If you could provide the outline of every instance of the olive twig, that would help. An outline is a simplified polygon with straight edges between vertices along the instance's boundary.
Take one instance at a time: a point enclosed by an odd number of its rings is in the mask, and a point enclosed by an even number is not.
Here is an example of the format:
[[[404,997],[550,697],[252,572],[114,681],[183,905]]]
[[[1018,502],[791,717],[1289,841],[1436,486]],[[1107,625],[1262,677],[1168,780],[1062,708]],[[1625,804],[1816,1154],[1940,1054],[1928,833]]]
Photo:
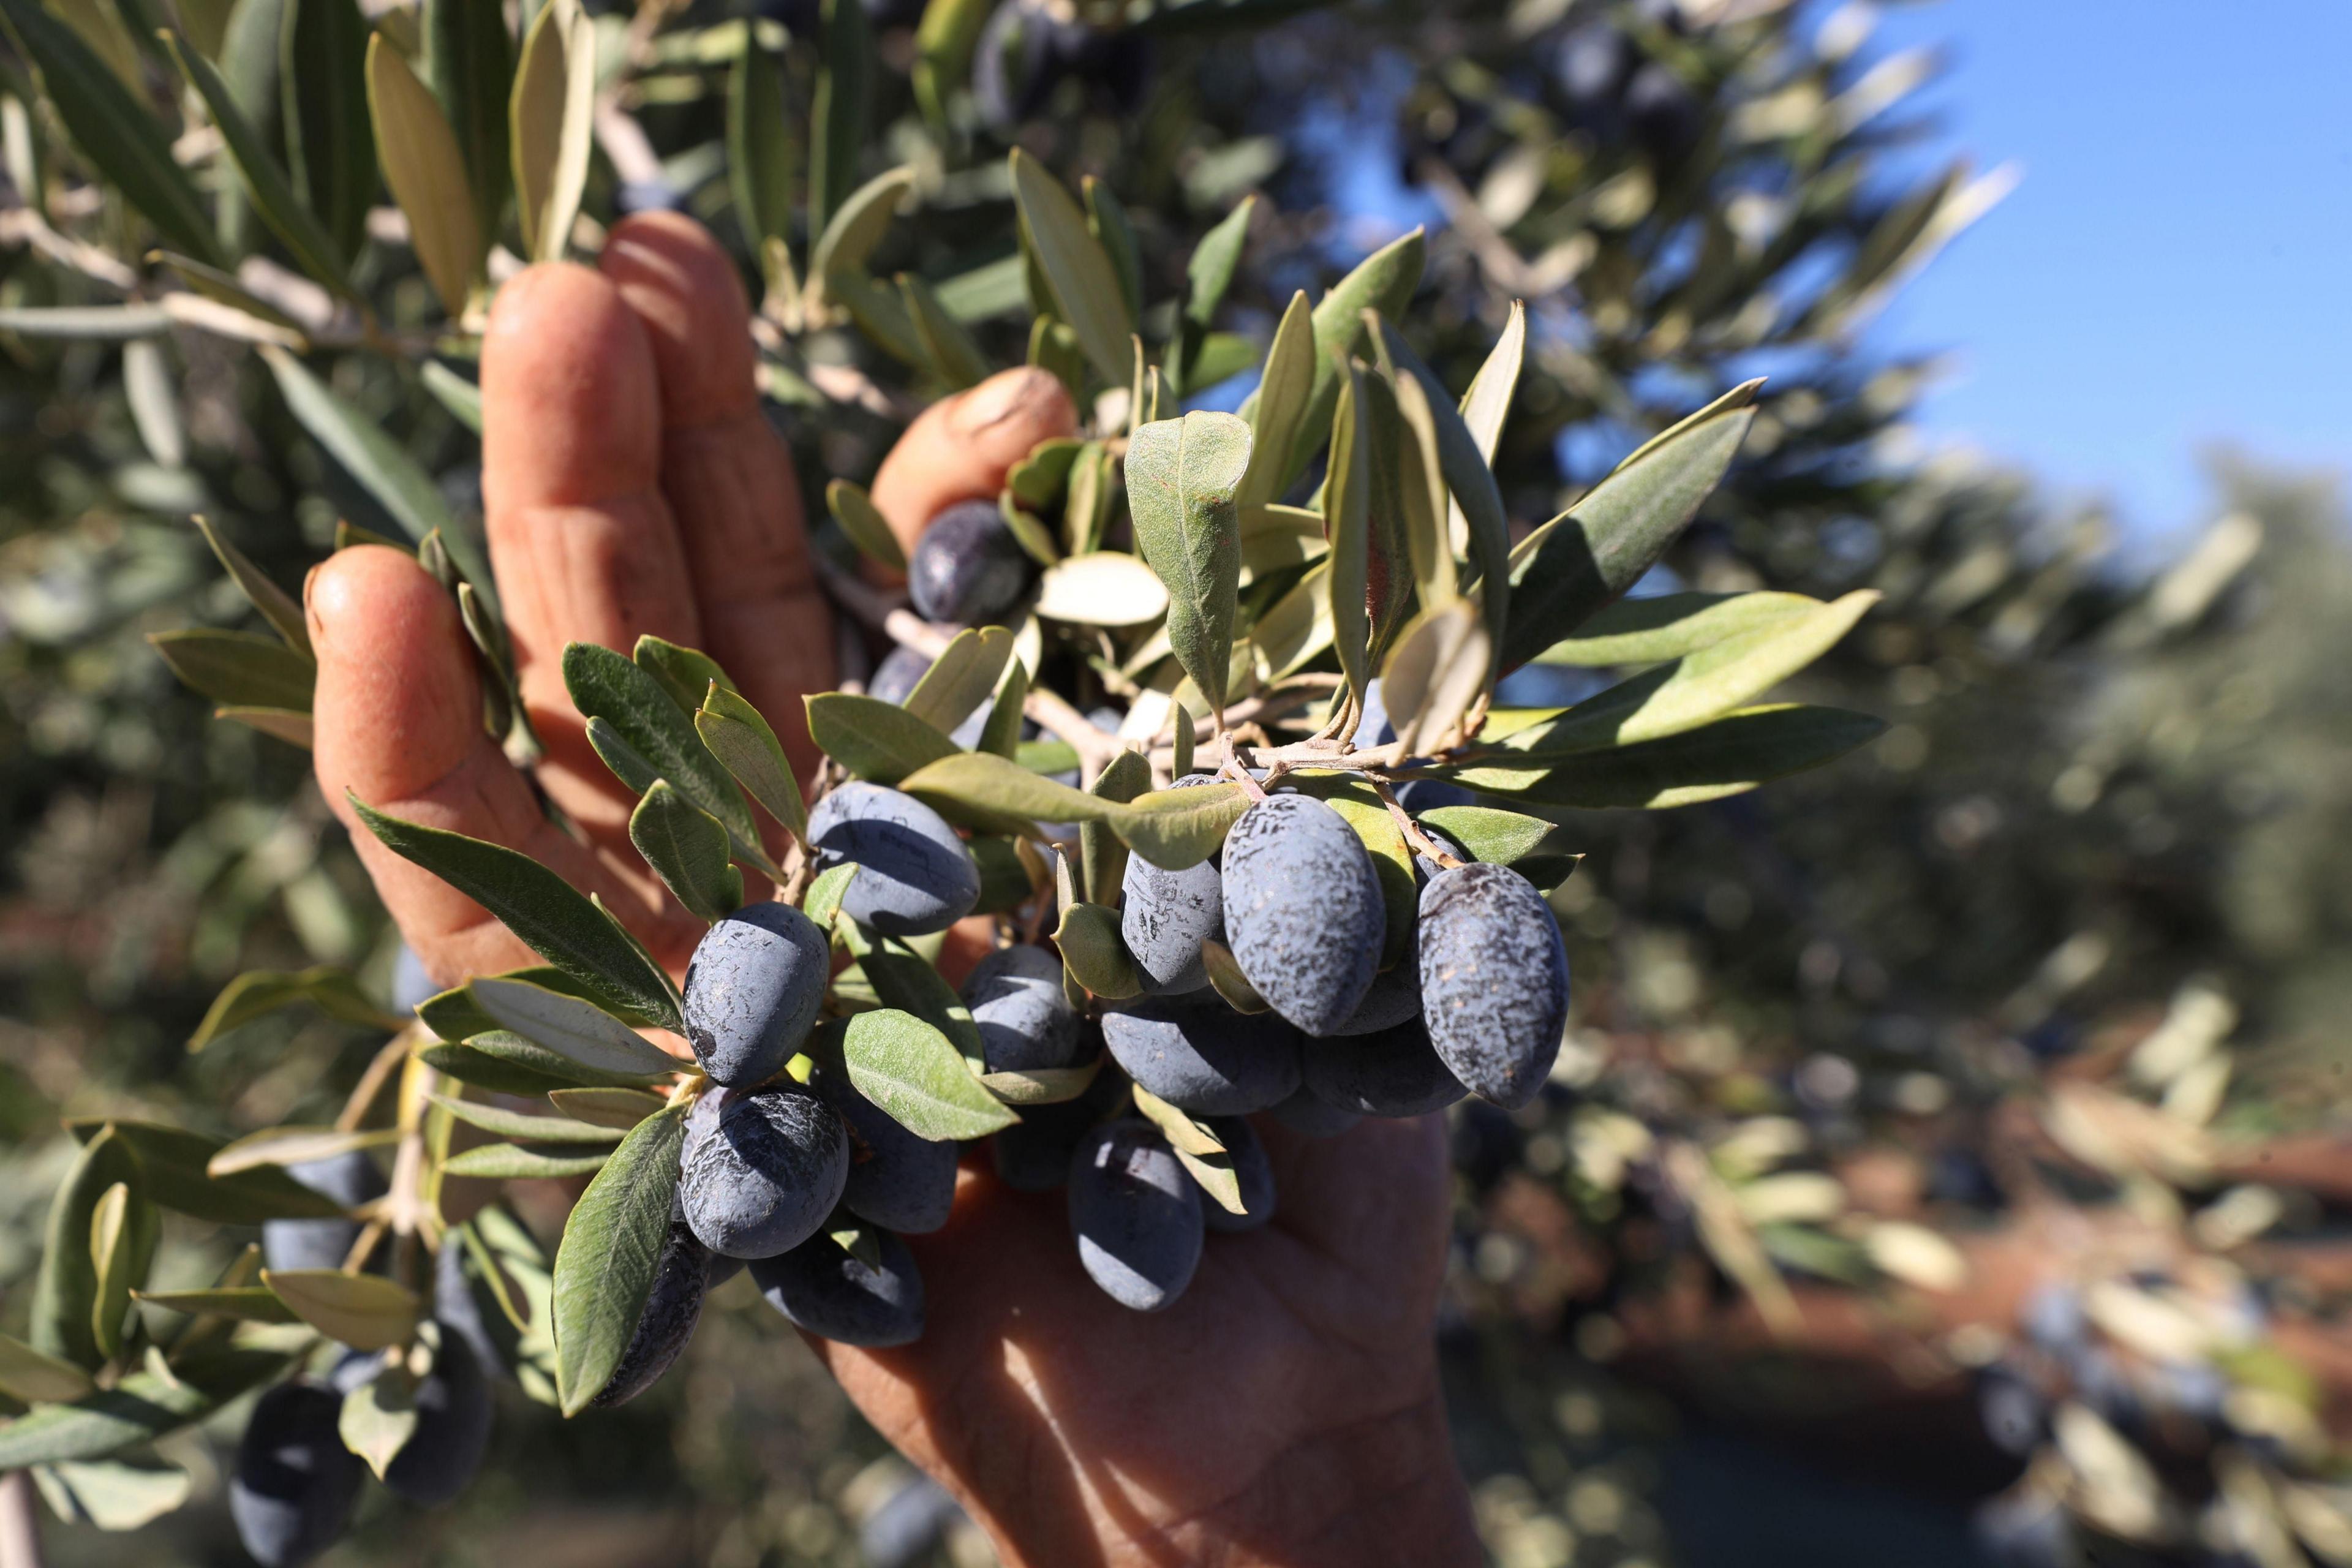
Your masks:
[[[1417,822],[1404,809],[1395,796],[1389,782],[1379,775],[1368,775],[1368,781],[1402,832],[1408,845],[1416,854],[1426,855],[1445,869],[1457,868],[1463,862],[1429,838]]]

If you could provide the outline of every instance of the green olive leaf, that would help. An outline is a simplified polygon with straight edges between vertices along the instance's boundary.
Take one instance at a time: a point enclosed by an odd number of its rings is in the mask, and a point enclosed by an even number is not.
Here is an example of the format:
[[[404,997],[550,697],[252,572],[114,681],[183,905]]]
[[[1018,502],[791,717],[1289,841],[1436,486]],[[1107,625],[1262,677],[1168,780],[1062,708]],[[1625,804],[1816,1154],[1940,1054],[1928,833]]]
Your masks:
[[[1013,651],[1014,635],[1002,626],[990,626],[960,631],[925,672],[902,703],[908,712],[944,733],[960,724],[994,691]]]
[[[1754,400],[1760,380],[1743,384],[1643,446],[1573,506],[1528,535],[1511,552],[1510,576],[1514,612],[1498,650],[1497,673],[1507,673],[1566,637],[1647,572],[1681,533],[1727,471],[1754,418]]]
[[[1493,762],[1444,773],[1477,792],[1537,805],[1596,809],[1624,807],[1664,809],[1739,795],[1766,782],[1824,764],[1874,739],[1886,726],[1875,717],[1840,710],[1796,705],[1771,705],[1738,711],[1710,724],[1661,740],[1506,765]]]
[[[675,1030],[683,1026],[680,1005],[669,978],[607,911],[572,889],[561,876],[517,851],[445,830],[408,823],[376,811],[353,796],[348,796],[362,823],[393,851],[433,872],[485,907],[541,956],[632,1021]]]
[[[1012,1125],[1020,1120],[987,1091],[946,1034],[909,1012],[887,1007],[824,1025],[819,1033],[820,1059],[840,1059],[856,1090],[915,1134],[936,1142],[982,1137]]]
[[[345,1394],[339,1413],[338,1433],[347,1449],[362,1459],[380,1481],[389,1466],[415,1434],[420,1417],[415,1400],[415,1385],[405,1368],[396,1363],[386,1366]]]
[[[1244,509],[1276,501],[1290,482],[1286,467],[1305,426],[1315,389],[1317,370],[1314,315],[1304,289],[1295,293],[1280,320],[1269,349],[1259,386],[1247,411],[1255,438],[1249,462],[1235,496]]]
[[[0,1426],[0,1471],[100,1458],[203,1420],[244,1393],[283,1372],[289,1358],[278,1352],[220,1346],[174,1360],[166,1373],[146,1369],[128,1373],[111,1388],[92,1392],[70,1404],[46,1405]]]
[[[366,47],[372,28],[357,0],[287,0],[280,40],[280,125],[292,189],[330,235],[338,255],[355,258],[363,243],[365,218],[379,188],[375,150],[368,116]]]
[[[1050,288],[1057,315],[1073,329],[1087,359],[1103,381],[1115,388],[1128,385],[1134,376],[1133,321],[1113,260],[1090,231],[1077,202],[1044,164],[1018,147],[1011,154],[1011,174],[1021,227]]]
[[[202,628],[150,634],[150,643],[182,681],[217,702],[237,707],[271,709],[308,714],[310,710],[317,666],[306,652],[292,649],[278,637],[248,633]]]
[[[1120,933],[1118,911],[1103,905],[1083,902],[1065,903],[1054,938],[1069,975],[1087,991],[1104,999],[1116,1000],[1141,995],[1144,984]]]
[[[834,692],[806,698],[809,728],[817,746],[857,778],[893,786],[931,763],[961,754],[961,750],[949,736],[900,706],[861,695]]]
[[[490,1180],[557,1179],[592,1173],[603,1168],[613,1151],[593,1141],[567,1144],[551,1143],[528,1148],[509,1143],[483,1145],[447,1158],[442,1168],[448,1175]]]
[[[730,863],[730,845],[727,831],[717,819],[689,801],[665,779],[657,779],[648,787],[630,816],[628,830],[633,846],[684,907],[706,921],[716,922],[743,905],[744,889],[741,872]]]
[[[216,996],[187,1044],[191,1052],[199,1051],[218,1037],[254,1019],[297,1002],[309,1001],[339,1021],[392,1031],[406,1021],[377,1005],[362,989],[352,973],[337,965],[319,965],[299,972],[250,971],[235,977]]]
[[[874,505],[865,489],[849,481],[836,479],[829,483],[826,489],[827,507],[853,544],[866,556],[894,572],[904,574],[908,563],[895,535]]]
[[[790,239],[793,213],[794,156],[781,62],[760,43],[756,28],[747,27],[730,77],[727,121],[728,174],[736,216],[747,246],[756,253],[769,241]]]
[[[1126,462],[1126,479],[1138,544],[1170,592],[1168,626],[1175,656],[1220,718],[1226,697],[1240,561],[1236,489],[1251,459],[1252,437],[1248,426],[1231,415],[1199,411],[1138,427],[1131,439]]]
[[[819,63],[811,116],[808,219],[811,229],[822,230],[852,193],[860,155],[867,142],[875,71],[875,39],[862,0],[822,0]]]
[[[387,184],[408,222],[413,250],[452,321],[460,318],[487,248],[462,151],[438,100],[381,34],[369,40],[366,58],[368,103]]]
[[[657,1262],[667,1238],[678,1177],[687,1105],[681,1100],[638,1123],[613,1152],[571,1210],[554,1261],[551,1301],[558,1397],[564,1415],[577,1415],[608,1384],[635,1333],[651,1291]]]
[[[360,1351],[378,1350],[406,1342],[419,1320],[420,1304],[415,1293],[392,1280],[371,1275],[352,1275],[331,1269],[274,1270],[263,1269],[261,1282],[298,1317],[329,1339]]]
[[[943,1036],[976,1071],[984,1056],[982,1041],[971,1012],[957,991],[934,966],[902,939],[872,932],[838,912],[831,922],[845,951],[852,955],[883,1005],[919,1018]]]
[[[698,736],[740,786],[774,819],[797,838],[805,837],[807,816],[804,801],[781,742],[762,715],[746,699],[713,681],[694,718]]]

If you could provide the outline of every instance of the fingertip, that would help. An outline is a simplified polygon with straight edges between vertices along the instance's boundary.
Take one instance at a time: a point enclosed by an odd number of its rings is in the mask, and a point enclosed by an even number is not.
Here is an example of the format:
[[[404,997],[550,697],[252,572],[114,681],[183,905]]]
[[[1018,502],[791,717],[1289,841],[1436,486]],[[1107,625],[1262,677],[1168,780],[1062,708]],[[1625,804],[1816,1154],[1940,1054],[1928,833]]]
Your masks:
[[[911,425],[882,463],[871,489],[872,500],[905,548],[911,550],[934,515],[958,501],[995,497],[1011,468],[1043,441],[1074,436],[1078,429],[1076,407],[1060,379],[1038,366],[1020,366],[1002,372],[929,409]]]
[[[756,355],[749,336],[750,305],[743,285],[731,259],[706,227],[680,213],[649,212],[631,216],[614,226],[602,253],[599,265],[642,321],[658,366],[665,422],[674,426],[701,424],[739,413],[756,402]]]
[[[660,416],[654,355],[643,324],[614,282],[596,270],[569,263],[546,263],[525,269],[500,289],[485,331],[481,353],[485,482],[495,506],[591,504],[648,488],[658,471]]]
[[[314,766],[320,786],[332,807],[342,813],[347,788],[371,802],[411,796],[457,769],[480,732],[481,691],[453,597],[412,558],[388,546],[359,546],[338,552],[313,570],[306,584],[306,618],[318,664],[314,706]]]

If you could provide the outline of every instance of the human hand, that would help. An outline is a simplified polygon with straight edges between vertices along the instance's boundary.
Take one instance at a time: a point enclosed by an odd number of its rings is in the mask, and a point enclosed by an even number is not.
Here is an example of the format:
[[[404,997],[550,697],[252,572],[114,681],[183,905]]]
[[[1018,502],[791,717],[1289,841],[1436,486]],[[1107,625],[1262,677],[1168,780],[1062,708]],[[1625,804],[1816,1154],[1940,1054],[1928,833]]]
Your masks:
[[[1431,1326],[1444,1245],[1447,1178],[1438,1125],[1371,1121],[1323,1143],[1265,1128],[1284,1204],[1271,1226],[1210,1247],[1190,1292],[1168,1313],[1140,1318],[1104,1299],[1080,1269],[1057,1196],[1024,1196],[968,1165],[948,1228],[912,1241],[931,1294],[926,1339],[900,1352],[818,1347],[876,1426],[959,1494],[1013,1562],[1034,1564],[1468,1563],[1477,1558],[1437,1401]],[[604,900],[675,971],[703,930],[646,871],[625,840],[630,797],[594,755],[561,680],[561,649],[574,639],[625,650],[646,633],[709,651],[777,727],[798,769],[814,761],[799,698],[834,685],[832,618],[815,585],[790,457],[759,409],[742,288],[723,251],[687,219],[648,215],[614,226],[599,267],[538,266],[501,289],[483,347],[485,496],[489,542],[526,708],[546,750],[536,781],[581,834],[559,829],[480,722],[479,680],[450,598],[409,556],[379,547],[341,551],[312,573],[307,606],[318,668],[316,773],[328,803],[349,821],[346,790],[392,815],[515,847]],[[950,501],[996,493],[1011,463],[1076,422],[1060,385],[1041,373],[1011,372],[925,413],[889,455],[871,493],[905,545]],[[353,841],[406,940],[442,984],[534,963],[533,954],[470,900],[358,832]]]

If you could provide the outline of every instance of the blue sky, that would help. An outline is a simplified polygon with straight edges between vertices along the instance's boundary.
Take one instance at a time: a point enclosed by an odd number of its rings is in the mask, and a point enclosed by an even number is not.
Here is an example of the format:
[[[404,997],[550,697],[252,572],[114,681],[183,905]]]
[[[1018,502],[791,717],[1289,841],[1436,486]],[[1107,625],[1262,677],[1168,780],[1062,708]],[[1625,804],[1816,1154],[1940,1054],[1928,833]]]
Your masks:
[[[1923,100],[1939,110],[1944,152],[1969,151],[1980,169],[2014,160],[2023,184],[1900,295],[1874,328],[1885,343],[1951,351],[1952,374],[1924,405],[1924,433],[2018,460],[2065,493],[2107,495],[2139,542],[2176,539],[2205,518],[2210,503],[2197,454],[2217,439],[2289,463],[2352,468],[2352,0],[1949,0],[1888,10],[1874,48],[1943,41],[1952,69]]]

